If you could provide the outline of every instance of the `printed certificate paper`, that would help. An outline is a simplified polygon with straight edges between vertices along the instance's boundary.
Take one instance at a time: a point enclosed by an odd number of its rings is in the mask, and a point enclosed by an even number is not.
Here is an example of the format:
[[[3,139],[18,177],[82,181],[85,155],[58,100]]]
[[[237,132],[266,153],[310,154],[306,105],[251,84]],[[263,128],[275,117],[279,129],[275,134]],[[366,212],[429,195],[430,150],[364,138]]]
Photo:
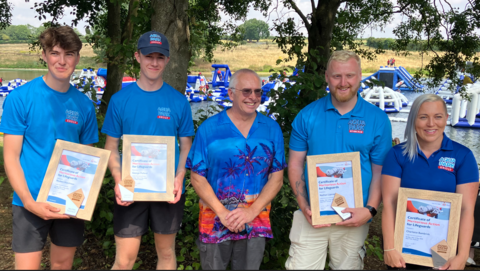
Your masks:
[[[335,215],[336,213],[331,206],[335,195],[337,193],[345,197],[348,206],[355,206],[354,189],[352,171],[352,165],[351,161],[344,161],[346,162],[325,163],[316,165],[318,189],[318,197],[320,208],[320,215]]]
[[[167,144],[157,144],[131,143],[131,158],[130,171],[131,176],[135,181],[134,193],[165,193],[166,191],[167,154]]]
[[[404,231],[402,253],[423,256],[431,257],[431,247],[432,247],[443,240],[447,240],[450,214],[450,208],[451,204],[448,202],[443,202],[408,198],[407,205],[407,210],[405,220],[405,227]]]
[[[327,224],[331,224],[343,221],[343,219],[347,219],[347,215],[340,215],[332,208],[332,204],[338,209],[340,206],[333,204],[335,193],[344,198],[346,203],[342,207],[358,208],[363,207],[362,181],[361,176],[360,156],[359,152],[352,152],[348,153],[343,153],[311,156],[307,156],[308,185],[309,191],[310,203],[312,214],[312,225]]]
[[[100,158],[93,156],[67,150],[63,150],[61,156],[60,162],[58,165],[46,202],[69,206],[75,203],[67,195],[81,189],[85,198],[80,205],[80,209],[84,209],[94,178]],[[72,212],[68,213],[68,207],[65,213],[74,216],[77,214]]]
[[[122,179],[119,185],[121,196],[121,200],[126,202],[137,201],[172,201],[174,197],[173,191],[175,175],[175,147],[176,142],[175,137],[169,136],[152,136],[130,135],[123,135],[123,142]]]
[[[110,155],[110,151],[79,144],[57,140],[39,194],[37,198],[37,202],[45,202],[55,207],[61,209],[59,213],[68,215],[76,218],[90,221],[91,219],[104,177]]]

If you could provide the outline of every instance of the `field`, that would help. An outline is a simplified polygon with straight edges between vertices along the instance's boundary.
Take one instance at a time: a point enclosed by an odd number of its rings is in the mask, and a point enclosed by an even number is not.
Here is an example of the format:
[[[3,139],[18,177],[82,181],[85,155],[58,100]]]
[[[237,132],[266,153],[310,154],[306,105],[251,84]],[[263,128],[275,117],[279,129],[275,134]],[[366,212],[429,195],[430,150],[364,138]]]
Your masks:
[[[276,66],[277,59],[282,59],[286,57],[277,46],[276,44],[269,40],[262,40],[257,43],[249,43],[238,46],[231,50],[223,50],[219,45],[214,53],[214,63],[224,64],[228,64],[232,71],[235,71],[242,68],[249,68],[264,75],[269,73],[269,69],[280,69],[295,64],[295,60]],[[0,68],[17,68],[22,69],[41,68],[45,68],[39,60],[41,56],[40,52],[34,52],[30,51],[27,44],[0,44]],[[405,67],[409,72],[413,72],[421,68],[422,64],[422,57],[416,52],[412,52],[412,54],[406,57],[402,56],[397,56],[391,51],[386,51],[385,54],[378,55],[376,59],[371,61],[362,58],[362,73],[372,73],[377,71],[380,66],[386,65],[388,59],[392,57],[396,58],[396,65]],[[95,54],[90,45],[84,44],[81,54],[81,59],[77,68],[85,68],[90,67],[97,68],[106,66],[95,63]],[[193,74],[200,72],[211,72],[211,64],[200,59],[195,61],[194,65],[191,69]],[[432,57],[426,54],[423,58],[423,65],[427,64]]]
[[[0,68],[38,69],[47,69],[42,64],[40,60],[41,56],[41,51],[30,51],[28,44],[0,44]],[[96,56],[92,49],[90,45],[84,44],[83,48],[81,51],[81,56],[80,63],[76,66],[79,68],[97,67],[94,57]]]

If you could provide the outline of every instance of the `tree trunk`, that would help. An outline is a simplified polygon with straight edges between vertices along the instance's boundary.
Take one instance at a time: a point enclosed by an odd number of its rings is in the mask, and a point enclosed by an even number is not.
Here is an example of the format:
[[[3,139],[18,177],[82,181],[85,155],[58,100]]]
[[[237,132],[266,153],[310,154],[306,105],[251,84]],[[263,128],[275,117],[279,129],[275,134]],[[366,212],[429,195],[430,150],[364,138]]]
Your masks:
[[[119,56],[114,53],[111,45],[111,48],[107,49],[108,64],[107,65],[107,85],[102,99],[105,100],[106,104],[102,103],[101,110],[102,113],[106,113],[108,104],[110,99],[112,95],[121,89],[122,80],[124,71],[122,65],[119,65]],[[106,1],[107,6],[108,18],[108,30],[107,34],[110,39],[112,45],[120,44],[122,35],[120,19],[121,14],[120,7],[121,3]]]
[[[321,60],[317,68],[317,72],[324,73],[326,69],[326,65],[330,56],[330,48],[334,26],[336,21],[336,17],[337,11],[340,5],[340,1],[328,0],[319,0],[317,8],[313,12],[311,27],[308,30],[308,50],[309,54],[313,50],[318,50]]]
[[[189,48],[190,40],[190,36],[187,11],[188,7],[188,0],[152,0],[152,6],[154,13],[152,16],[152,30],[154,30],[164,34],[168,39],[170,47],[170,61],[163,74],[163,80],[180,92],[185,93],[186,87],[188,66],[191,55]]]

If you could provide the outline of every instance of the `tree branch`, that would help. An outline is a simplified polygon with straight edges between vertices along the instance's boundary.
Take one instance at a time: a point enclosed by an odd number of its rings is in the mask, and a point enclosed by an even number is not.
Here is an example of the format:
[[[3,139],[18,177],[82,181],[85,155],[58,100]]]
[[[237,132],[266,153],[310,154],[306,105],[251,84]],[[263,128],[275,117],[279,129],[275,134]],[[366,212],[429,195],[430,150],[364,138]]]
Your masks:
[[[307,30],[311,28],[311,26],[307,18],[306,17],[298,7],[292,0],[288,0],[285,2],[288,2],[295,11],[301,18],[305,25],[307,29]],[[313,9],[312,12],[314,11]]]
[[[316,9],[315,6],[314,0],[311,0],[312,12]]]
[[[395,11],[395,10],[391,12],[384,12],[380,13],[372,14],[372,16],[381,16],[385,15],[401,13],[412,4],[410,3],[406,4],[406,5],[402,7],[403,6],[396,6],[393,8],[397,8],[399,9]]]

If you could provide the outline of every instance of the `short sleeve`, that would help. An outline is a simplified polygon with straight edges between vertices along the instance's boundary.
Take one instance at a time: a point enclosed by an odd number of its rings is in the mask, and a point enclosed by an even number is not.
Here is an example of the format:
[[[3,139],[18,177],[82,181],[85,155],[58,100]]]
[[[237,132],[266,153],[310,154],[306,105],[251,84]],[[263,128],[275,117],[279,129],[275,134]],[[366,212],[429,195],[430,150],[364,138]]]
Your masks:
[[[403,169],[396,152],[395,148],[391,148],[389,152],[387,154],[384,161],[382,169],[382,175],[387,175],[395,177],[400,178],[402,177]]]
[[[479,171],[478,167],[477,162],[471,150],[468,150],[468,151],[464,158],[462,162],[458,161],[457,161],[456,165],[458,165],[456,176],[456,179],[457,185],[462,184],[474,182],[478,182],[479,180]]]
[[[293,122],[292,125],[292,132],[290,137],[289,146],[290,149],[296,151],[304,151],[308,150],[308,136],[307,127],[303,109],[296,117]]]
[[[1,117],[0,131],[7,134],[18,135],[24,135],[27,128],[26,117],[27,113],[26,112],[25,106],[19,95],[15,91],[8,95],[4,101],[2,119]]]
[[[178,131],[178,136],[181,137],[185,137],[192,136],[195,134],[194,129],[192,115],[192,111],[189,103],[187,102],[186,101],[183,107],[182,115],[180,119],[180,125]]]
[[[85,124],[84,122],[84,127],[80,136],[80,143],[85,144],[92,144],[98,142],[98,126],[96,118],[95,107],[94,109],[93,103],[90,103],[90,106],[86,115]]]
[[[381,121],[382,122],[377,129],[375,129],[376,133],[374,139],[374,143],[372,148],[370,151],[370,158],[373,164],[379,165],[383,165],[386,156],[389,151],[392,147],[392,130],[390,121],[386,115]]]
[[[282,170],[287,167],[286,161],[285,159],[284,144],[284,140],[282,132],[280,128],[277,123],[276,131],[277,129],[275,141],[273,141],[274,146],[275,150],[275,155],[273,163],[269,171],[269,174],[272,173]]]
[[[123,126],[121,118],[120,111],[115,101],[114,97],[112,97],[109,104],[103,125],[101,132],[106,134],[112,137],[116,138],[120,138],[123,134]]]
[[[187,158],[186,167],[192,171],[206,178],[208,171],[208,159],[207,138],[205,135],[204,128],[203,130],[201,125],[198,130]]]

